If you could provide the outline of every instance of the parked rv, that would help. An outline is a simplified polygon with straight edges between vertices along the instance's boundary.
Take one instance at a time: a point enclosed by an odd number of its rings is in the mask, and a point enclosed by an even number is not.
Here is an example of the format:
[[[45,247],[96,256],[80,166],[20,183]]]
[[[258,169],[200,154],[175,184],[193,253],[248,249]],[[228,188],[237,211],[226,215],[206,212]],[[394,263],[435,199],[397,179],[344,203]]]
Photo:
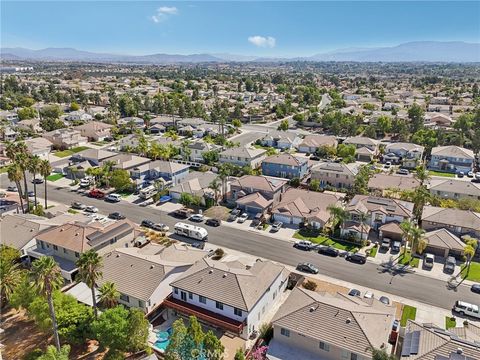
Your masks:
[[[203,241],[207,241],[208,237],[208,233],[207,230],[201,227],[193,225],[180,222],[179,222],[175,224],[174,229],[175,234],[191,238],[197,240]]]

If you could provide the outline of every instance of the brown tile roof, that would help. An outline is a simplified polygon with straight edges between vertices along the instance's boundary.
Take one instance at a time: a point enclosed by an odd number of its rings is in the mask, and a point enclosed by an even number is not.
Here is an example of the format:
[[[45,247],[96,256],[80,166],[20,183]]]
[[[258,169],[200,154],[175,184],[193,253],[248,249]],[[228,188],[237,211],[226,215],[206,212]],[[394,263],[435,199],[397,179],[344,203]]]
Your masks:
[[[370,213],[374,211],[378,212],[382,212],[386,214],[390,214],[397,215],[408,218],[412,216],[413,208],[413,203],[405,201],[395,199],[391,199],[379,197],[375,197],[367,195],[356,195],[350,202],[347,206],[346,210],[349,212],[355,212]]]
[[[252,206],[260,208],[265,209],[272,204],[272,200],[265,199],[260,193],[256,192],[255,193],[249,194],[240,198],[235,203],[240,204],[246,206]]]
[[[235,186],[245,188],[251,188],[255,190],[259,190],[271,192],[275,192],[276,191],[283,186],[289,182],[286,180],[272,177],[262,176],[249,175],[245,175],[232,181],[231,186]]]
[[[459,251],[463,251],[465,244],[455,235],[450,232],[446,229],[439,229],[426,233],[424,236],[425,240],[432,246],[443,248],[451,249]]]
[[[267,163],[280,164],[292,166],[300,166],[307,162],[308,160],[304,158],[300,158],[293,156],[289,154],[284,153],[282,154],[278,154],[267,157],[263,162],[263,163]]]
[[[389,189],[412,190],[420,186],[420,182],[412,176],[391,175],[378,173],[371,177],[368,183],[368,187],[372,189],[377,189],[384,190]]]
[[[426,205],[428,206],[424,206],[422,216],[422,221],[427,221],[440,224],[444,224],[453,226],[460,227],[477,230],[480,230],[480,213],[476,213],[468,210],[463,210],[451,208],[445,208],[430,206]]]
[[[306,147],[304,146],[312,147],[331,146],[336,147],[338,142],[335,136],[319,135],[306,135],[302,142],[300,143],[299,147]]]

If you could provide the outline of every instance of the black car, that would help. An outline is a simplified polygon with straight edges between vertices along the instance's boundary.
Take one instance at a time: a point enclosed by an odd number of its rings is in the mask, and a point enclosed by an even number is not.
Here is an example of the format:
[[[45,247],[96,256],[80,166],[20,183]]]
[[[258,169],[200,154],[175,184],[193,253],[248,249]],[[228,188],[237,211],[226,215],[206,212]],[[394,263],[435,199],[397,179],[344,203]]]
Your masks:
[[[349,296],[356,296],[360,297],[361,296],[361,292],[359,290],[355,289],[351,289],[348,293]]]
[[[114,212],[110,214],[109,213],[108,218],[115,220],[122,220],[126,218],[124,215],[118,212]]]
[[[354,262],[360,264],[365,264],[366,262],[366,256],[361,254],[356,253],[352,253],[347,255],[346,258],[347,261]]]
[[[208,219],[205,223],[205,224],[210,226],[217,227],[221,225],[221,220],[217,219]]]
[[[35,178],[37,179],[34,179],[30,182],[33,184],[41,184],[45,181],[44,180],[40,178]]]
[[[321,254],[333,257],[335,257],[339,256],[339,250],[333,247],[329,246],[322,246],[318,248],[318,253]]]
[[[153,228],[155,224],[153,221],[149,220],[142,220],[141,225],[142,226],[148,228]]]
[[[307,263],[299,263],[297,266],[297,270],[313,274],[318,274],[319,270],[313,264]]]
[[[480,295],[480,284],[473,284],[471,287],[471,291],[475,293],[479,293]]]
[[[390,300],[389,298],[385,296],[381,296],[379,299],[379,301],[386,305],[390,305]]]
[[[320,159],[318,156],[312,155],[310,158],[310,160],[317,161],[321,160]]]

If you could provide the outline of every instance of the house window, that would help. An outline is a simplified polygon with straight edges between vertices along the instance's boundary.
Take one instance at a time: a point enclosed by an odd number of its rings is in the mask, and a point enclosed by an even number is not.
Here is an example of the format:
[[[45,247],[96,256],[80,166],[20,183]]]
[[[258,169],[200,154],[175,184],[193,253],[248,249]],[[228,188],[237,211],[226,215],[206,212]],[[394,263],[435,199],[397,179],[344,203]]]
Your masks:
[[[77,252],[75,252],[75,257],[79,258],[77,257],[79,257],[79,253]]]
[[[347,350],[342,349],[341,358],[344,359],[349,359],[349,355],[350,355],[349,351]]]
[[[188,294],[189,299],[193,299],[193,295],[190,291]]]
[[[174,288],[174,293],[177,294],[178,294],[178,288]]]
[[[206,297],[200,295],[199,298],[199,302],[205,304],[206,304]]]
[[[241,317],[242,315],[242,310],[237,308],[234,308],[234,314],[237,316]]]
[[[282,328],[281,329],[281,335],[288,337],[290,337],[290,331],[288,329]]]
[[[139,300],[138,303],[140,308],[144,308],[145,306],[145,302],[141,300]]]
[[[53,245],[54,250],[58,251],[58,246],[57,245]]]
[[[120,294],[120,298],[122,301],[129,302],[129,296],[122,294]]]
[[[68,253],[67,249],[64,248],[63,251],[66,255]]]
[[[324,342],[320,341],[319,344],[320,349],[325,350],[323,351],[329,352],[330,349],[329,344],[328,344]]]
[[[216,308],[222,310],[223,310],[223,303],[216,301]]]
[[[351,353],[350,360],[358,360],[358,358],[357,354],[353,353]]]

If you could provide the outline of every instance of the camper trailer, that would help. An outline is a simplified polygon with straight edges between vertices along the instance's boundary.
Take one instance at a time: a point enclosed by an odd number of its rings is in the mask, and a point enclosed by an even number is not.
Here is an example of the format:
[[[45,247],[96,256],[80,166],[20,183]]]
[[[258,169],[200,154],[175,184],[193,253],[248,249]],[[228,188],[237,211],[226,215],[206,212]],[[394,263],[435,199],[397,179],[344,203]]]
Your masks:
[[[196,226],[180,222],[175,224],[174,230],[175,234],[191,238],[197,240],[203,241],[207,241],[208,237],[208,233],[207,230],[201,227]]]
[[[141,190],[140,189],[139,195],[142,199],[146,200],[150,198],[157,193],[157,189],[153,186],[149,186],[145,188]]]

